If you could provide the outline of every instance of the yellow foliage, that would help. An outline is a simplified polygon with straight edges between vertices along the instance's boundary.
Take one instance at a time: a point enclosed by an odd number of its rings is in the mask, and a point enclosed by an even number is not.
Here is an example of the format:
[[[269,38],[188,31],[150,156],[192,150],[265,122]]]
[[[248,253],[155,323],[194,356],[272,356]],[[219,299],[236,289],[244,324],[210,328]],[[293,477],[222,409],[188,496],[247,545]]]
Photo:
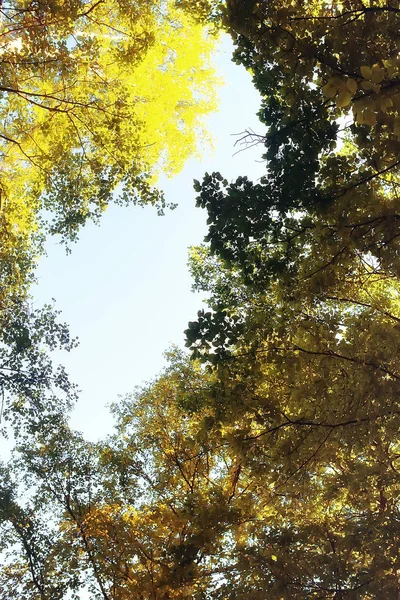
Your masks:
[[[175,174],[181,169],[186,159],[197,152],[200,142],[209,142],[203,119],[216,106],[215,95],[217,80],[209,60],[217,40],[170,2],[141,2],[133,4],[120,1],[98,2],[89,7],[83,0],[70,1],[33,7],[26,11],[7,9],[14,20],[3,20],[0,24],[2,31],[0,86],[2,92],[0,136],[2,211],[3,219],[1,240],[3,255],[11,256],[7,248],[17,233],[21,252],[28,256],[33,242],[38,253],[38,216],[47,218],[47,230],[73,240],[86,220],[99,218],[109,202],[123,194],[123,201],[156,203],[159,197],[150,189],[160,173]]]

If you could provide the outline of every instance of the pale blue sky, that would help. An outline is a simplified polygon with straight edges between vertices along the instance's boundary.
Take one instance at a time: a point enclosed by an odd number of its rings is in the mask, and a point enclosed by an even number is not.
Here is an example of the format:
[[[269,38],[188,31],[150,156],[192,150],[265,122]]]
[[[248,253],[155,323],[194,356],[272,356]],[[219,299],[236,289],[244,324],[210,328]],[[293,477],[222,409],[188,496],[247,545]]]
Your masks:
[[[69,257],[55,239],[47,243],[48,256],[42,259],[38,271],[38,285],[32,290],[36,307],[55,297],[57,309],[62,310],[62,319],[69,323],[72,334],[80,338],[80,346],[69,354],[58,354],[57,359],[65,365],[71,377],[81,388],[80,399],[72,418],[72,426],[84,432],[89,439],[96,440],[110,432],[112,422],[107,405],[116,400],[118,395],[130,392],[137,385],[156,376],[164,364],[163,352],[172,344],[184,345],[183,331],[201,306],[201,296],[191,292],[191,282],[187,267],[187,247],[201,243],[206,231],[205,212],[195,207],[194,178],[201,180],[205,171],[219,170],[228,180],[244,174],[257,179],[265,172],[265,165],[259,162],[262,151],[261,146],[235,154],[235,134],[251,128],[260,133],[265,131],[256,116],[261,100],[253,88],[250,75],[230,61],[232,46],[226,38],[215,56],[215,62],[226,83],[220,90],[220,109],[207,120],[214,140],[214,151],[204,155],[201,161],[190,160],[183,171],[172,180],[161,179],[160,185],[169,201],[178,203],[178,208],[159,218],[151,207],[110,207],[103,217],[99,226],[87,225]]]

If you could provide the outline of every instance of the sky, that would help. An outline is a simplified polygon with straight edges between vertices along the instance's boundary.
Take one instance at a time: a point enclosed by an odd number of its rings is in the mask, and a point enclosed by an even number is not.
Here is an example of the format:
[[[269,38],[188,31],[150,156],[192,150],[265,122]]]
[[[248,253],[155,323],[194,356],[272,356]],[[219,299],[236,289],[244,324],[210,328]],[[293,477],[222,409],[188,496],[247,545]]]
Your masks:
[[[90,224],[83,229],[78,242],[72,248],[72,254],[68,255],[55,238],[47,243],[47,256],[41,260],[37,274],[38,284],[32,289],[33,305],[38,307],[55,299],[57,309],[62,311],[61,319],[69,324],[71,333],[79,338],[80,345],[70,353],[58,353],[54,359],[62,363],[81,391],[79,400],[71,418],[71,427],[83,432],[87,439],[96,441],[111,432],[113,423],[107,406],[140,385],[155,378],[165,364],[163,353],[173,344],[183,346],[188,321],[195,319],[204,295],[192,293],[187,264],[188,247],[201,243],[207,231],[205,211],[195,207],[194,179],[201,180],[205,172],[219,171],[229,180],[245,174],[256,180],[265,173],[265,165],[261,160],[262,146],[240,151],[241,147],[234,145],[241,132],[251,129],[258,133],[265,134],[265,129],[256,116],[260,106],[260,97],[252,85],[250,76],[244,69],[231,62],[232,45],[226,36],[216,52],[215,65],[225,82],[219,91],[220,108],[206,120],[213,140],[214,149],[203,153],[201,161],[191,159],[180,174],[171,179],[161,178],[158,186],[165,191],[167,201],[177,203],[179,207],[160,218],[153,207],[126,207],[110,206],[98,225]]]

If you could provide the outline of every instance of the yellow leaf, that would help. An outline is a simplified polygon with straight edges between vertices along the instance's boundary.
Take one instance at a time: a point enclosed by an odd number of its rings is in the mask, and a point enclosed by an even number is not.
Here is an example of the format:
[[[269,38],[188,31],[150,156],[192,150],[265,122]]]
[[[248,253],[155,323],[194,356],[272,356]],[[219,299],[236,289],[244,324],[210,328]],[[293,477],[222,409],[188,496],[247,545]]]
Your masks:
[[[373,89],[374,88],[374,84],[370,81],[365,81],[361,82],[362,89],[369,91]]]
[[[331,85],[335,86],[337,90],[346,90],[346,79],[342,77],[335,76],[328,81],[328,83],[331,83]]]
[[[362,77],[364,77],[366,79],[370,79],[372,72],[371,68],[367,66],[361,66],[360,70]]]
[[[370,79],[375,83],[379,83],[383,81],[385,75],[384,70],[379,67],[379,65],[375,65],[372,67],[372,71]]]
[[[396,94],[391,97],[393,104],[396,109],[396,110],[400,110],[400,93]]]
[[[357,82],[353,79],[348,79],[346,82],[346,88],[353,94],[357,92],[358,87]]]
[[[336,95],[337,89],[328,82],[327,84],[322,87],[322,91],[324,95],[328,97],[333,99]]]
[[[337,100],[336,98],[336,103],[338,107],[343,108],[349,105],[351,101],[352,98],[352,94],[348,91],[341,91],[338,95]]]

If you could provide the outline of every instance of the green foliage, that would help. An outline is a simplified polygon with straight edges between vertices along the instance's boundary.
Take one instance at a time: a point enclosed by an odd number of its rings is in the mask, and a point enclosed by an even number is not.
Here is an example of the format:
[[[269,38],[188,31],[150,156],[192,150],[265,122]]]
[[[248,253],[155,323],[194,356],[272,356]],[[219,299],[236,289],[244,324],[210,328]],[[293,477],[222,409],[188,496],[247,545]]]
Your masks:
[[[207,440],[207,411],[186,416],[178,406],[202,382],[207,389],[209,378],[180,355],[174,354],[170,369],[152,385],[123,400],[114,410],[117,421],[115,435],[101,444],[89,444],[68,428],[60,410],[53,409],[52,416],[38,431],[28,427],[17,432],[18,450],[1,483],[0,508],[0,541],[10,555],[0,574],[0,591],[12,586],[20,596],[28,599],[65,597],[86,587],[94,598],[203,598],[207,589],[214,590],[213,574],[218,572],[218,548],[229,523],[236,521],[239,515],[229,504],[232,461],[222,448]],[[18,482],[22,495],[29,489],[23,509],[11,489]],[[18,480],[11,483],[10,468]]]
[[[208,293],[208,309],[200,311],[185,333],[194,361],[174,349],[169,354],[170,366],[152,383],[114,405],[115,433],[102,443],[89,444],[69,428],[61,405],[46,391],[54,372],[46,356],[39,372],[35,371],[41,343],[71,345],[67,332],[48,314],[31,319],[24,312],[4,333],[4,365],[13,364],[17,375],[3,381],[29,407],[38,396],[46,419],[24,407],[15,433],[18,444],[9,466],[2,466],[0,492],[0,544],[10,555],[0,574],[0,592],[10,589],[28,600],[62,598],[87,588],[94,600],[232,599],[398,599],[400,587],[400,484],[399,335],[400,318],[398,170],[398,36],[399,10],[380,0],[368,7],[352,0],[331,4],[321,0],[278,2],[187,3],[183,5],[196,8],[198,21],[222,19],[237,44],[235,59],[251,70],[264,102],[260,115],[268,130],[260,139],[265,147],[266,175],[256,184],[241,176],[231,184],[216,172],[195,183],[199,206],[208,210],[209,231],[204,245],[191,250],[190,263],[196,289]],[[62,377],[58,386],[68,396],[73,391]]]
[[[398,45],[392,33],[399,19],[399,11],[378,2],[374,8],[366,8],[350,0],[333,7],[323,2],[294,2],[284,6],[281,2],[263,3],[229,3],[224,20],[236,43],[235,60],[251,71],[255,85],[264,99],[259,116],[268,129],[265,135],[248,134],[247,141],[265,144],[266,175],[257,185],[241,177],[229,185],[219,173],[205,176],[202,184],[197,184],[198,205],[208,210],[209,233],[207,237],[212,251],[229,264],[237,264],[248,281],[263,286],[272,278],[313,278],[314,272],[328,271],[331,263],[340,277],[349,272],[360,254],[370,254],[392,274],[397,273],[398,213],[396,201],[398,184],[398,64]],[[302,264],[307,264],[308,272],[302,273]]]
[[[50,306],[30,311],[27,302],[17,301],[3,313],[0,335],[0,369],[1,419],[11,424],[15,432],[28,423],[33,431],[41,430],[57,405],[62,410],[68,410],[76,398],[76,386],[71,383],[62,365],[55,366],[51,357],[51,352],[56,349],[71,350],[78,343],[71,338],[67,326],[57,321],[58,313]]]

